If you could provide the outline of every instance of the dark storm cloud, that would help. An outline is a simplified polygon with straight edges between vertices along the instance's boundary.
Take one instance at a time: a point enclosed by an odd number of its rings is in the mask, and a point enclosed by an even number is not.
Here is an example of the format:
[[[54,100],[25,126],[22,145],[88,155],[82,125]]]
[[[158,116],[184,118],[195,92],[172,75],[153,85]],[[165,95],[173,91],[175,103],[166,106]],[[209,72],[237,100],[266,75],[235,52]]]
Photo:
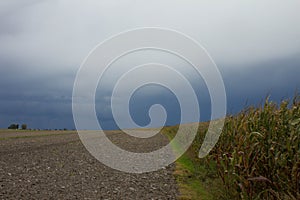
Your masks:
[[[180,0],[154,1],[138,1],[128,0],[124,1],[104,0],[100,1],[94,0],[87,1],[73,0],[28,0],[24,1],[14,0],[1,0],[0,6],[0,127],[6,127],[11,123],[28,123],[29,127],[52,128],[74,128],[71,106],[72,89],[77,70],[89,51],[99,43],[112,35],[132,28],[153,26],[171,28],[190,35],[206,48],[218,66],[223,76],[228,96],[228,105],[229,111],[235,112],[242,108],[247,99],[251,103],[257,103],[269,92],[276,101],[283,97],[290,97],[300,84],[298,76],[300,67],[300,28],[299,24],[300,14],[300,1],[234,1],[230,0],[225,2],[207,0],[184,3]],[[133,64],[148,62],[152,59],[161,58],[156,61],[171,59],[169,64],[185,71],[185,64],[173,58],[164,55],[152,56],[145,56],[131,57],[118,64],[106,83],[105,88],[97,94],[96,102],[97,114],[101,117],[107,128],[115,127],[112,118],[110,107],[110,85],[121,72],[118,67]],[[157,99],[163,103],[170,102],[171,96],[148,91],[151,97],[139,97],[141,104],[136,100],[136,107],[131,108],[135,119],[141,124],[146,124],[149,119],[146,112],[149,105]],[[191,71],[186,71],[185,75],[192,79],[193,85],[199,97],[204,120],[209,119],[209,100],[207,92],[202,80],[195,80]],[[178,122],[178,111],[174,102],[169,109],[170,118],[168,122],[173,123]]]
[[[20,63],[17,61],[6,62],[1,62],[0,75],[1,73],[0,86],[0,127],[4,128],[13,123],[26,123],[31,128],[73,128],[71,108],[72,87],[75,75],[75,72],[63,73],[54,73],[44,72],[42,69],[36,72],[30,69],[30,66],[26,66],[26,63]]]
[[[269,95],[271,100],[279,102],[283,99],[291,99],[296,92],[299,92],[300,88],[300,81],[299,77],[300,71],[300,53],[283,58],[274,58],[273,60],[257,63],[251,67],[249,66],[245,68],[225,71],[223,73],[224,82],[226,87],[228,102],[228,113],[235,113],[241,109],[246,105],[259,105]]]

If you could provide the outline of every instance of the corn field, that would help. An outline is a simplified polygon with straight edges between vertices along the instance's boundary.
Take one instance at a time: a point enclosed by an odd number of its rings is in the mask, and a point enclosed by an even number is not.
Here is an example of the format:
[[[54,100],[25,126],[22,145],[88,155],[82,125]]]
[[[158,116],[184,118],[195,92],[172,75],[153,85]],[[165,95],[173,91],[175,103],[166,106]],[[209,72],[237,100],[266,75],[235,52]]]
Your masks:
[[[226,199],[300,199],[300,99],[298,95],[291,101],[282,101],[280,105],[272,102],[267,98],[263,105],[259,107],[249,107],[242,112],[235,116],[229,116],[226,121],[222,134],[217,144],[209,155],[203,160],[196,161],[205,164],[208,169],[214,171],[222,181],[224,188],[223,197]],[[199,148],[205,132],[200,130],[193,147],[195,153]]]

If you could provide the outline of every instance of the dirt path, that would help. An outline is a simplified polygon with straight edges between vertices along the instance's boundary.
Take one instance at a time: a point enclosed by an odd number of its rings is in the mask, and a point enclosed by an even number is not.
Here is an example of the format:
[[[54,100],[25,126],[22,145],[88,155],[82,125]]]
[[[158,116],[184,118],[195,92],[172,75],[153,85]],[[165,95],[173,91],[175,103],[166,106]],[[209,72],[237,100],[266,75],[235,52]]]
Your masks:
[[[51,132],[44,132],[39,135],[35,132],[11,133],[11,134],[0,132],[0,199],[175,199],[178,194],[176,183],[172,175],[174,166],[170,166],[165,169],[155,172],[140,174],[130,174],[117,171],[107,167],[92,157],[87,151],[81,143],[76,133],[68,132],[57,132],[53,136]],[[137,152],[147,152],[166,144],[166,139],[159,135],[150,139],[134,139],[117,132],[109,132],[109,137],[113,142],[120,145],[120,147]]]

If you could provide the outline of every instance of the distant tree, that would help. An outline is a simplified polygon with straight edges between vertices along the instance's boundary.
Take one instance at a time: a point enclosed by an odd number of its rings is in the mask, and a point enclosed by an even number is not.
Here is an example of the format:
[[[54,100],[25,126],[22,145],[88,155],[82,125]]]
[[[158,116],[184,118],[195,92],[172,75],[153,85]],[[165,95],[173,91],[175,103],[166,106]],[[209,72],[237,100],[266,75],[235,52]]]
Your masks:
[[[10,129],[19,129],[19,124],[12,124],[7,128]]]
[[[27,129],[27,125],[26,124],[22,124],[21,127],[22,130],[26,130]]]

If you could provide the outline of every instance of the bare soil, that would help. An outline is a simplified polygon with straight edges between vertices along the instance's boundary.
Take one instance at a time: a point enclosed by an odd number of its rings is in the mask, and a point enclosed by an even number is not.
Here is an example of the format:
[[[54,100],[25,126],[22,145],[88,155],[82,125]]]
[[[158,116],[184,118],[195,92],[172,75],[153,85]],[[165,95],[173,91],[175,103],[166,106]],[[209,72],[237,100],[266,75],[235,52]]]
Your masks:
[[[139,174],[133,174],[121,172],[107,167],[91,156],[82,144],[76,132],[68,131],[2,131],[0,133],[0,199],[175,199],[178,195],[178,189],[173,175],[174,165],[170,165],[164,169],[154,172]],[[122,148],[136,152],[145,152],[157,149],[161,146],[167,144],[167,139],[160,134],[149,139],[134,139],[116,131],[106,133],[111,140]]]

